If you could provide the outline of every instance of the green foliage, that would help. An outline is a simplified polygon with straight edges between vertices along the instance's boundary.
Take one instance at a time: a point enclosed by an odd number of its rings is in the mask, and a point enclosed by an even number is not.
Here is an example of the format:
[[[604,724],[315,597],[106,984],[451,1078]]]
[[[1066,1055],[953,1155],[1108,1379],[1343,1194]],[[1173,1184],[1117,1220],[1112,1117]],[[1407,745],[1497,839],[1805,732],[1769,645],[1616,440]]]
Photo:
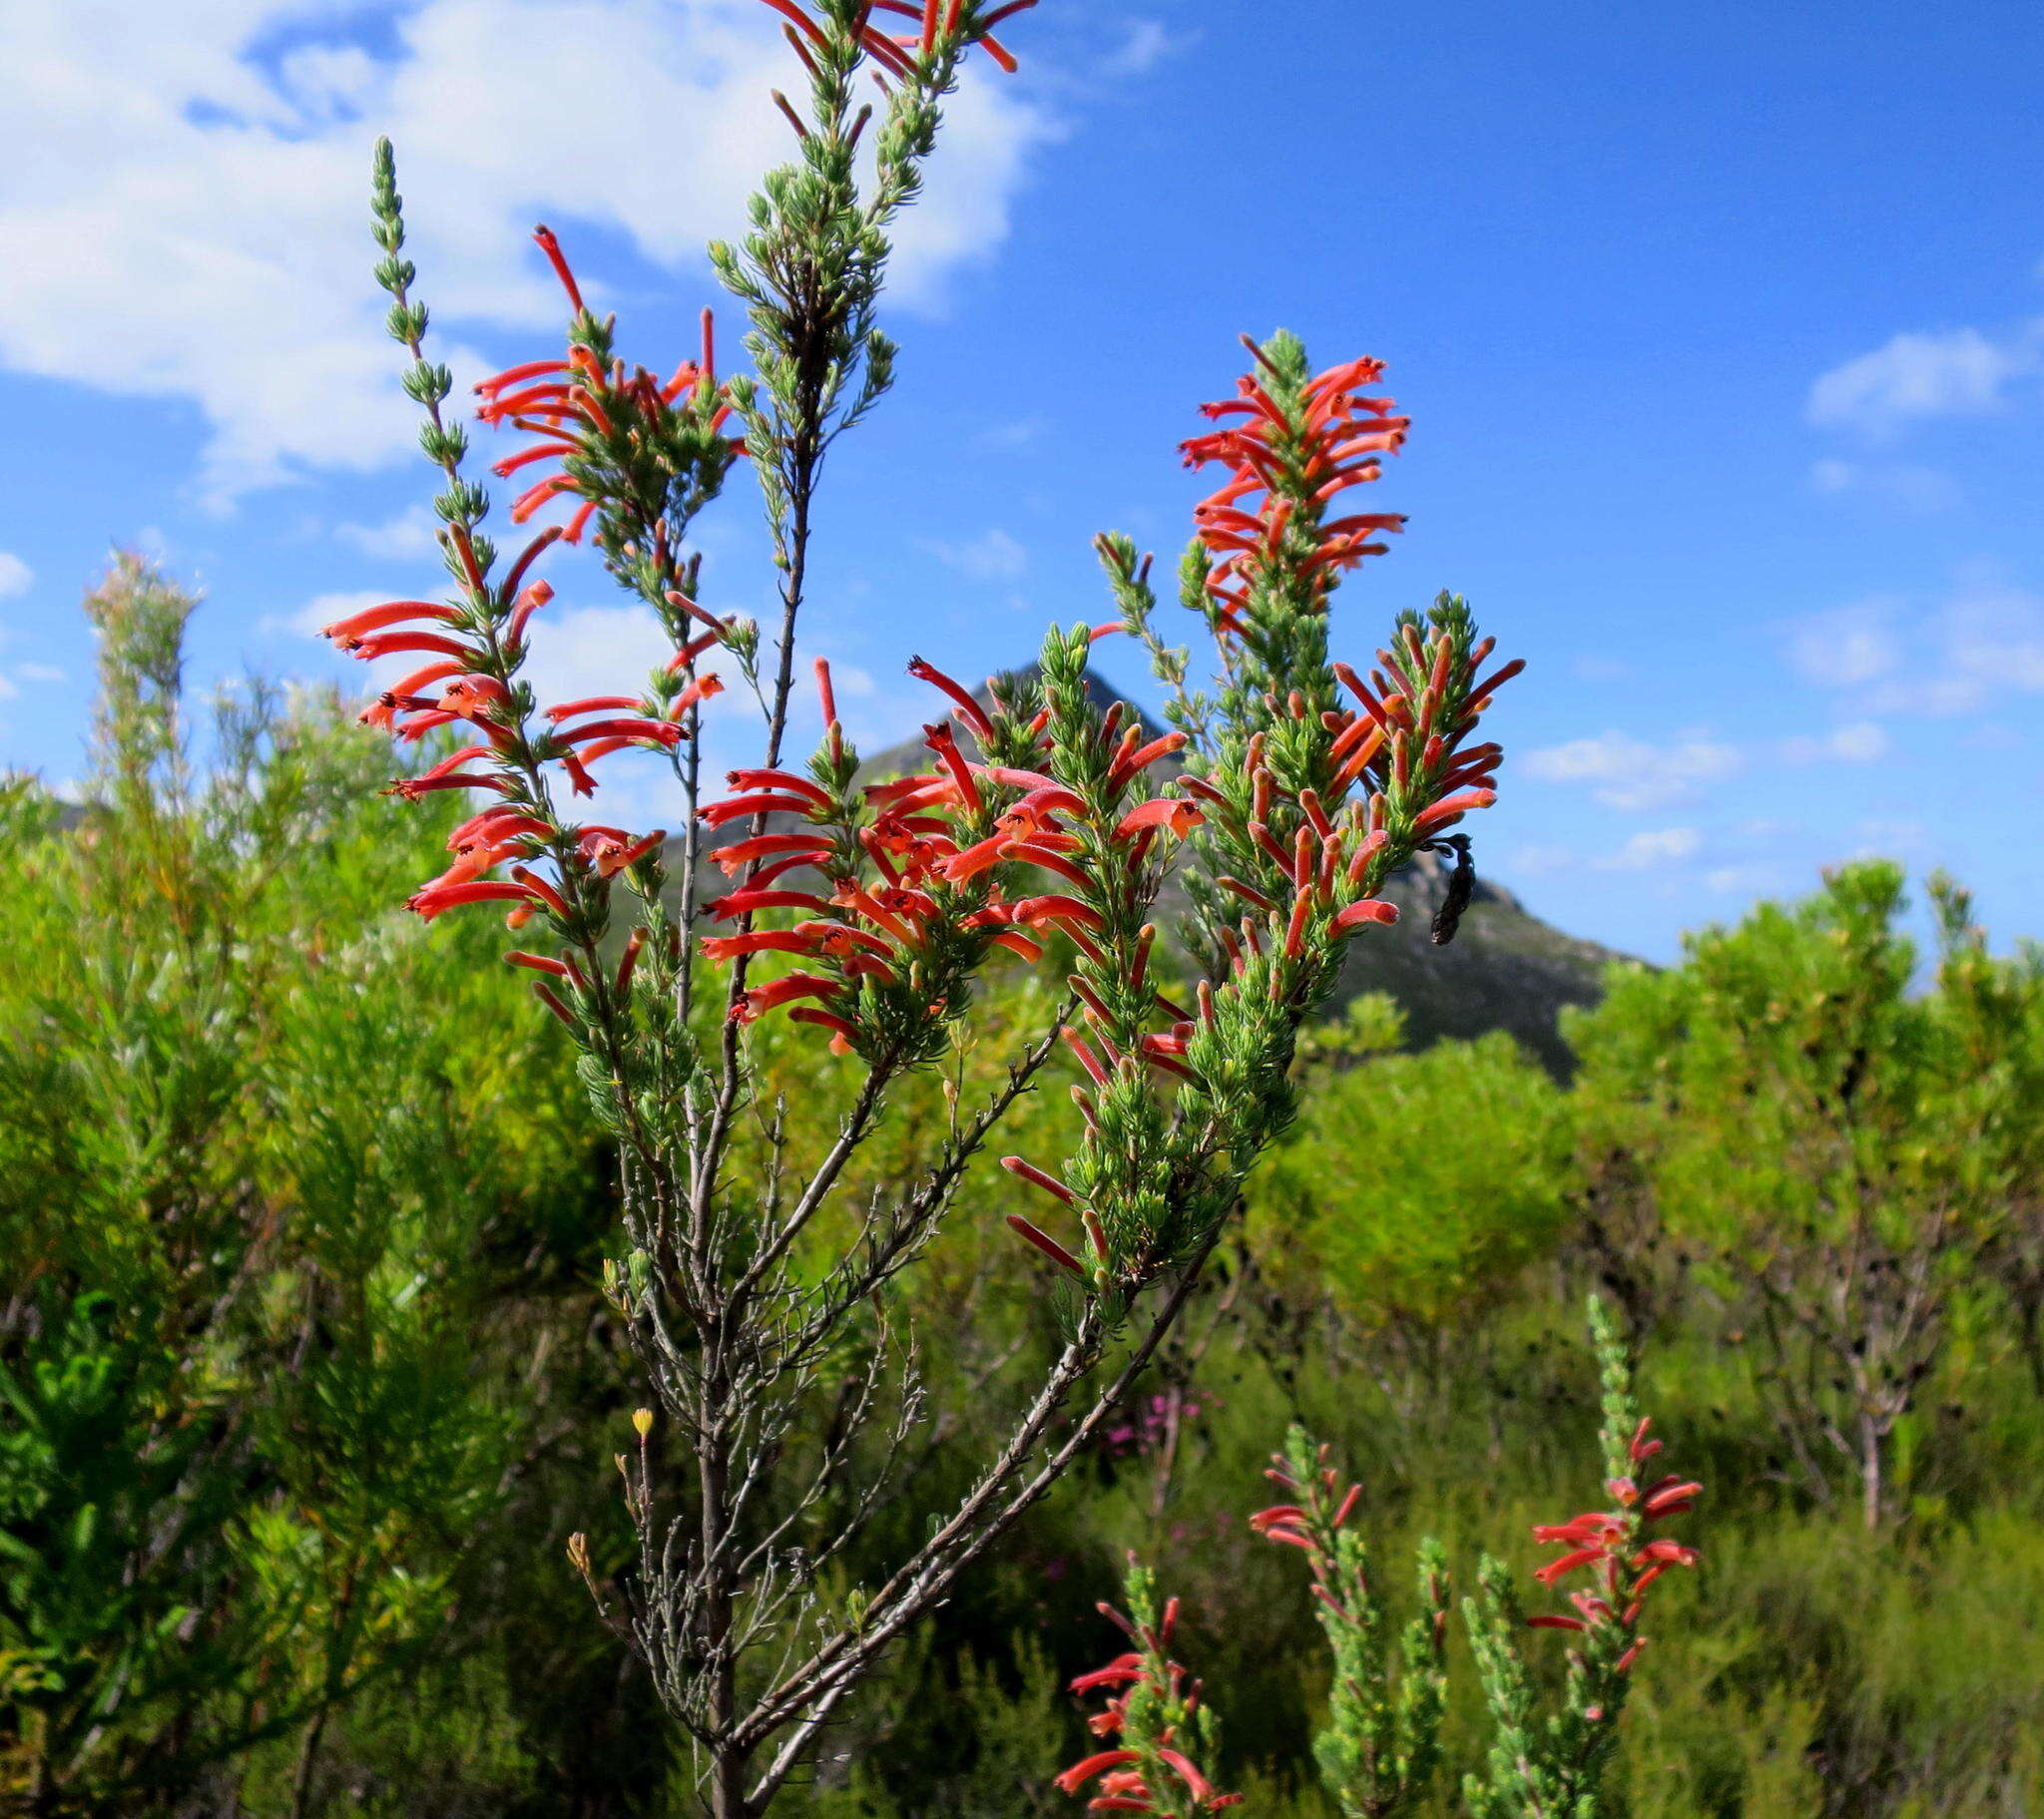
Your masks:
[[[1314,1578],[1315,1618],[1326,1640],[1331,1664],[1327,1720],[1312,1741],[1321,1780],[1346,1819],[1382,1819],[1423,1799],[1438,1765],[1440,1730],[1447,1698],[1446,1650],[1450,1588],[1446,1555],[1430,1537],[1418,1550],[1418,1590],[1422,1608],[1404,1630],[1395,1654],[1386,1646],[1384,1608],[1371,1584],[1368,1544],[1349,1522],[1361,1498],[1359,1485],[1340,1493],[1340,1478],[1295,1423],[1272,1476],[1295,1502],[1262,1513],[1251,1521],[1262,1533],[1305,1551]]]
[[[1585,1068],[1564,1090],[1497,1040],[1403,1055],[1380,1004],[1304,1033],[1300,1113],[1230,1265],[1161,1362],[1169,1419],[1142,1397],[924,1630],[905,1640],[788,1805],[844,1819],[1072,1812],[1048,1779],[1085,1741],[1066,1681],[1097,1657],[1091,1609],[1135,1545],[1188,1600],[1185,1647],[1230,1713],[1215,1775],[1260,1813],[1325,1819],[1311,1739],[1400,1700],[1397,1638],[1427,1620],[1429,1596],[1396,1573],[1368,1587],[1386,1683],[1346,1709],[1299,1574],[1240,1520],[1269,1436],[1294,1413],[1370,1476],[1353,1564],[1410,1559],[1428,1534],[1458,1566],[1489,1548],[1522,1585],[1595,1402],[1570,1333],[1577,1280],[1639,1261],[1589,1244],[1589,1218],[1665,1236],[1638,1348],[1644,1385],[1714,1491],[1699,1584],[1669,1583],[1662,1640],[1639,1659],[1607,1795],[1644,1819],[1961,1819],[2033,1805],[2044,1782],[2034,1631],[2044,1600],[2044,1475],[2023,1300],[2040,1199],[2038,963],[1992,954],[1957,891],[1939,886],[1935,971],[1903,954],[1893,887],[1862,876],[1698,940],[1684,968],[1626,977],[1577,1031]],[[381,763],[323,701],[251,688],[198,715],[176,685],[188,597],[136,563],[98,600],[109,666],[91,801],[69,811],[24,779],[0,787],[0,877],[12,933],[0,964],[0,1790],[28,1811],[547,1818],[688,1810],[644,1684],[622,1679],[557,1554],[569,1527],[617,1560],[609,1456],[632,1442],[594,1277],[609,1192],[576,1085],[501,965],[488,918],[418,929],[390,906],[430,865],[442,822],[367,794]],[[1796,1466],[1761,1266],[1832,1289],[1845,1178],[1866,1185],[1865,1230],[1905,1257],[1941,1228],[1959,1269],[1888,1447],[1890,1522],[1870,1535]],[[999,1169],[976,1166],[904,1298],[931,1388],[901,1497],[843,1566],[847,1585],[919,1533],[919,1512],[969,1481],[980,1435],[1059,1331],[1033,1266],[1001,1221],[1041,1200]],[[913,1183],[928,1137],[980,1104],[1057,996],[1037,977],[988,995],[944,1064],[894,1087],[885,1119],[802,1244],[803,1270],[821,1269],[871,1194]],[[823,1071],[855,1072],[771,1019],[754,1031],[763,1107],[783,1098],[789,1151],[818,1156],[836,1137]],[[1054,1156],[1077,1146],[1079,1066],[1059,1059],[1012,1115],[1015,1147]],[[1492,1723],[1452,1633],[1439,1747],[1451,1766],[1482,1758]],[[1567,1679],[1544,1642],[1525,1654],[1534,1738]],[[1451,1777],[1436,1777],[1412,1813],[1456,1811]],[[1751,1191],[1786,1227],[1746,1216]]]
[[[1351,1066],[1339,1048],[1308,1070],[1299,1085],[1304,1112],[1293,1138],[1278,1150],[1252,1189],[1252,1239],[1285,1277],[1304,1268],[1344,1313],[1366,1326],[1399,1326],[1418,1331],[1451,1327],[1503,1293],[1531,1260],[1551,1253],[1565,1219],[1573,1185],[1567,1101],[1548,1075],[1501,1033],[1469,1043],[1445,1043],[1416,1054],[1362,1053]],[[1388,1047],[1383,1009],[1364,998],[1349,1009],[1362,1048]]]
[[[2044,1080],[2036,1061],[2044,978],[2033,958],[1994,962],[1968,922],[1963,897],[1939,884],[1944,956],[1929,992],[1913,991],[1916,951],[1900,930],[1903,876],[1890,864],[1841,867],[1806,904],[1761,907],[1736,929],[1710,929],[1689,939],[1681,968],[1619,973],[1604,1005],[1568,1025],[1583,1060],[1580,1124],[1587,1150],[1627,1155],[1665,1228],[1707,1269],[1722,1293],[1748,1302],[1772,1352],[1767,1387],[1799,1481],[1819,1497],[1854,1477],[1869,1525],[1898,1508],[1894,1449],[1983,1261],[1997,1255],[2035,1197]]]
[[[188,1791],[211,1765],[298,1727],[409,1658],[444,1628],[463,1557],[506,1513],[505,1487],[541,1411],[484,1360],[513,1305],[489,1254],[587,1165],[587,1145],[519,1003],[473,934],[424,939],[387,908],[394,884],[419,862],[420,832],[366,792],[371,758],[328,701],[249,687],[223,699],[206,727],[211,761],[201,781],[180,684],[181,638],[195,601],[137,559],[123,558],[87,606],[101,633],[102,686],[93,798],[68,828],[19,792],[1,864],[17,936],[0,955],[0,1246],[12,1264],[0,1340],[0,1783],[46,1812],[129,1810]]]

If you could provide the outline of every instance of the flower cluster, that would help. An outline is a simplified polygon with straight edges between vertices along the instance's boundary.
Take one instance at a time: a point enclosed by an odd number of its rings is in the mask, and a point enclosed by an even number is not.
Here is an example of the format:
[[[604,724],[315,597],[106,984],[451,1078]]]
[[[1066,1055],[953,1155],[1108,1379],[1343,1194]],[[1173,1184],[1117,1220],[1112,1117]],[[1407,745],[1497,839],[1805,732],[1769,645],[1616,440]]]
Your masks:
[[[722,435],[734,408],[717,379],[713,314],[703,310],[701,356],[683,360],[665,381],[643,365],[630,368],[613,352],[615,318],[599,319],[589,310],[555,233],[542,225],[533,234],[566,293],[572,312],[569,343],[563,356],[520,363],[478,384],[478,420],[527,432],[538,439],[530,446],[493,464],[500,479],[540,462],[559,464],[521,493],[511,506],[512,521],[523,524],[558,495],[577,500],[563,534],[566,542],[579,543],[592,518],[601,512],[613,520],[599,540],[607,549],[627,545],[641,526],[662,547],[644,552],[652,565],[671,569],[680,530],[696,506],[713,494],[731,463],[745,453],[744,441]]]
[[[534,237],[561,281],[572,310],[566,354],[513,367],[480,385],[479,419],[532,432],[538,442],[496,466],[502,476],[545,460],[558,466],[513,505],[512,520],[522,524],[557,495],[580,501],[567,524],[539,531],[498,577],[495,548],[479,529],[488,497],[461,474],[467,431],[441,414],[452,380],[419,352],[426,312],[411,300],[394,172],[387,144],[377,159],[377,233],[387,255],[377,277],[393,297],[390,330],[415,356],[405,387],[428,413],[422,446],[447,479],[436,505],[455,595],[449,602],[399,600],[339,619],[323,635],[359,660],[424,659],[381,692],[360,717],[411,744],[444,729],[467,739],[391,789],[408,800],[445,790],[483,790],[496,798],[451,831],[449,867],[412,894],[407,906],[426,920],[471,903],[504,903],[514,932],[539,917],[563,945],[561,954],[510,953],[509,962],[547,976],[534,990],[581,1039],[630,992],[638,957],[652,932],[663,972],[673,963],[673,940],[653,909],[615,962],[599,962],[614,882],[626,874],[651,906],[659,892],[664,834],[570,819],[555,800],[594,794],[597,764],[612,753],[635,747],[679,763],[704,703],[723,689],[723,679],[696,666],[712,646],[745,651],[742,622],[712,618],[688,597],[695,565],[680,555],[681,534],[745,449],[723,432],[732,408],[715,375],[711,323],[706,311],[701,360],[685,360],[664,383],[644,367],[629,369],[610,352],[615,322],[592,315],[554,235],[542,227]],[[551,544],[579,540],[593,519],[606,565],[660,609],[678,648],[638,692],[604,693],[540,708],[522,673],[532,619],[554,594],[531,570]]]
[[[1364,392],[1382,373],[1378,361],[1357,358],[1314,374],[1297,339],[1281,333],[1260,347],[1236,398],[1203,407],[1226,426],[1182,445],[1188,464],[1226,463],[1229,481],[1196,509],[1197,536],[1182,574],[1185,604],[1204,616],[1220,645],[1227,682],[1215,702],[1179,693],[1173,711],[1180,724],[1201,727],[1186,786],[1211,811],[1200,876],[1188,879],[1220,967],[1275,939],[1290,960],[1327,956],[1329,939],[1396,914],[1377,894],[1386,878],[1419,851],[1454,848],[1462,895],[1470,882],[1457,823],[1492,802],[1502,749],[1477,733],[1493,692],[1524,667],[1516,661],[1487,669],[1495,645],[1477,637],[1465,602],[1443,594],[1426,615],[1404,614],[1367,678],[1329,653],[1327,609],[1334,587],[1403,520],[1394,514],[1329,516],[1341,493],[1379,477],[1382,453],[1399,447],[1410,424],[1390,401]],[[1127,540],[1104,537],[1098,546],[1131,631],[1145,640],[1167,681],[1184,674],[1184,654],[1167,650],[1152,632],[1148,563]],[[1247,927],[1237,920],[1245,904],[1258,915]]]
[[[1535,1578],[1551,1588],[1573,1573],[1588,1571],[1596,1589],[1576,1591],[1569,1595],[1576,1614],[1540,1613],[1527,1619],[1532,1626],[1580,1632],[1595,1630],[1624,1637],[1613,1666],[1619,1674],[1629,1671],[1646,1641],[1637,1631],[1646,1592],[1671,1567],[1694,1567],[1699,1557],[1695,1548],[1667,1539],[1647,1539],[1644,1532],[1653,1524],[1692,1511],[1702,1485],[1670,1474],[1643,1488],[1630,1473],[1609,1479],[1606,1487],[1619,1509],[1585,1513],[1564,1524],[1538,1526],[1533,1530],[1535,1541],[1564,1549],[1562,1555],[1536,1571]],[[1630,1462],[1635,1468],[1661,1451],[1662,1442],[1648,1437],[1649,1419],[1642,1417],[1627,1444]]]
[[[1324,521],[1323,509],[1346,489],[1378,479],[1381,453],[1397,451],[1410,426],[1391,400],[1367,395],[1360,389],[1380,379],[1382,363],[1364,356],[1325,370],[1298,387],[1275,358],[1245,338],[1260,367],[1238,380],[1238,397],[1201,406],[1202,414],[1226,426],[1180,445],[1189,468],[1221,462],[1231,470],[1226,484],[1194,508],[1199,540],[1214,560],[1205,577],[1212,625],[1222,635],[1254,644],[1259,637],[1256,594],[1274,587],[1289,591],[1300,610],[1322,610],[1338,576],[1387,547],[1371,539],[1403,528],[1400,514],[1352,514]]]
[[[1533,1814],[1605,1811],[1603,1792],[1643,1640],[1638,1627],[1646,1592],[1670,1568],[1695,1566],[1698,1554],[1685,1544],[1648,1537],[1651,1525],[1691,1510],[1702,1487],[1670,1475],[1642,1489],[1638,1469],[1662,1450],[1636,1405],[1627,1350],[1605,1303],[1593,1296],[1588,1307],[1603,1387],[1601,1434],[1607,1490],[1618,1507],[1533,1530],[1537,1541],[1564,1551],[1535,1574],[1545,1586],[1587,1570],[1595,1585],[1572,1595],[1574,1613],[1523,1614],[1512,1571],[1488,1556],[1478,1566],[1478,1596],[1468,1608],[1471,1646],[1494,1727],[1484,1773],[1464,1779],[1464,1805],[1474,1819],[1526,1819]],[[1521,1641],[1528,1626],[1573,1633],[1559,1708],[1542,1716]]]
[[[957,1014],[974,972],[995,948],[1034,962],[1053,932],[1098,957],[1100,869],[1093,861],[1102,847],[1140,854],[1197,824],[1201,811],[1184,800],[1146,797],[1103,824],[1093,804],[1046,773],[1048,712],[991,683],[987,706],[943,672],[916,658],[909,673],[946,695],[951,715],[923,729],[934,768],[907,777],[857,784],[857,755],[843,738],[826,664],[816,664],[825,731],[806,776],[779,767],[732,771],[733,794],[702,812],[708,828],[751,822],[747,836],[710,854],[741,887],[708,905],[709,915],[741,927],[703,942],[706,958],[730,962],[763,953],[795,955],[803,967],[740,995],[732,1013],[741,1021],[804,1000],[789,1016],[828,1030],[838,1050],[919,1059],[919,1027]],[[1112,768],[1119,797],[1182,740],[1173,735],[1145,742],[1134,725],[1117,739]],[[796,912],[789,928],[756,929],[752,919],[765,912]]]
[[[1212,1751],[1215,1727],[1200,1686],[1169,1653],[1181,1606],[1174,1596],[1157,1617],[1149,1573],[1132,1560],[1128,1576],[1128,1614],[1103,1601],[1097,1608],[1123,1631],[1132,1646],[1105,1667],[1075,1677],[1070,1688],[1076,1694],[1115,1689],[1087,1726],[1097,1738],[1116,1738],[1114,1745],[1080,1760],[1055,1778],[1060,1791],[1075,1795],[1094,1783],[1087,1810],[1097,1812],[1137,1812],[1183,1819],[1240,1805],[1244,1796],[1217,1792],[1195,1757]]]
[[[1187,445],[1191,460],[1228,459],[1235,477],[1204,507],[1187,574],[1187,604],[1204,613],[1219,640],[1227,683],[1215,703],[1180,692],[1173,706],[1184,740],[1179,794],[1191,811],[1173,823],[1196,853],[1183,875],[1208,945],[1192,1005],[1178,1007],[1148,987],[1152,931],[1118,907],[1152,900],[1154,879],[1117,873],[1110,853],[1083,868],[1108,888],[1073,985],[1085,1027],[1070,1043],[1092,1086],[1078,1090],[1089,1136],[1064,1180],[1013,1157],[1006,1164],[1076,1213],[1085,1238],[1075,1249],[1017,1217],[1009,1222],[1050,1258],[1100,1288],[1137,1285],[1212,1227],[1211,1205],[1230,1189],[1219,1155],[1252,1153],[1290,1117],[1283,1077],[1293,1030],[1329,990],[1348,939],[1398,916],[1382,888],[1418,851],[1466,845],[1457,823],[1492,802],[1501,749],[1477,736],[1491,693],[1521,666],[1489,666],[1493,643],[1478,638],[1465,603],[1444,595],[1424,618],[1406,614],[1368,679],[1328,658],[1325,608],[1331,590],[1393,520],[1327,517],[1326,502],[1377,473],[1377,453],[1402,438],[1406,421],[1360,391],[1379,368],[1357,360],[1314,376],[1296,339],[1280,335],[1263,348],[1238,400],[1208,410],[1244,420]],[[1084,798],[1097,779],[1099,742],[1084,706],[1070,640],[1045,645],[1044,672],[1057,779]],[[1183,675],[1183,654],[1166,651],[1151,631],[1148,563],[1125,538],[1099,540],[1126,630],[1148,643],[1166,681]],[[1160,1119],[1148,1107],[1160,1073],[1208,1102]]]
[[[524,657],[526,624],[552,594],[544,581],[522,586],[524,566],[542,545],[536,543],[481,609],[402,600],[358,612],[322,629],[336,647],[366,662],[403,654],[431,659],[380,693],[360,717],[413,743],[439,728],[458,724],[481,736],[391,787],[408,801],[445,790],[485,790],[501,798],[457,826],[449,837],[450,867],[414,893],[406,905],[428,920],[451,908],[486,901],[511,902],[514,929],[543,907],[566,924],[572,916],[563,894],[579,874],[606,880],[658,847],[665,833],[636,836],[612,826],[563,824],[552,810],[544,767],[558,765],[577,795],[594,792],[593,762],[627,746],[667,751],[685,736],[685,728],[658,704],[627,695],[595,697],[550,708],[542,731],[522,720],[515,674]],[[551,855],[563,874],[553,883],[526,869],[530,862]],[[510,609],[500,617],[490,611],[508,596]],[[508,864],[508,879],[487,875]]]
[[[1018,66],[1011,52],[990,35],[995,25],[1036,5],[1038,0],[1009,0],[983,13],[963,0],[868,0],[854,11],[850,36],[884,73],[880,80],[907,78],[965,32],[968,42],[978,44],[1001,68],[1012,73]],[[831,50],[830,37],[807,10],[793,0],[764,0],[787,22],[782,31],[812,77],[817,73],[815,55]],[[875,12],[908,18],[916,27],[909,33],[890,33],[872,21]]]
[[[1362,1538],[1350,1524],[1360,1502],[1361,1486],[1342,1483],[1325,1446],[1314,1447],[1296,1425],[1266,1474],[1286,1499],[1250,1517],[1251,1528],[1271,1541],[1300,1550],[1310,1567],[1317,1618],[1333,1659],[1326,1725],[1315,1740],[1315,1755],[1345,1814],[1385,1815],[1410,1805],[1424,1793],[1438,1763],[1440,1730],[1447,1703],[1446,1644],[1450,1590],[1444,1554],[1431,1540],[1421,1545],[1418,1562],[1420,1612],[1405,1629],[1399,1654],[1402,1671],[1394,1671]]]

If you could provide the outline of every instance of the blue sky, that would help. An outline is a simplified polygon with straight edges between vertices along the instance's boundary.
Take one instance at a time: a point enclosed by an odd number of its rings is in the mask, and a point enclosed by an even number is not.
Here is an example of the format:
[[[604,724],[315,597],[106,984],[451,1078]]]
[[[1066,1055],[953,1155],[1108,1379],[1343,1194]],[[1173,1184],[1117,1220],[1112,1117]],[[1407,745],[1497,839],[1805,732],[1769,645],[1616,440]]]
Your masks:
[[[1688,927],[1806,886],[1823,863],[1874,850],[1962,875],[1999,938],[2044,934],[2038,774],[2044,693],[2044,15],[2028,5],[1629,8],[1567,4],[1373,7],[1159,0],[1119,9],[1050,0],[1011,28],[1023,75],[975,78],[901,261],[899,389],[832,469],[812,636],[842,667],[858,731],[893,737],[927,712],[899,667],[914,652],[969,675],[1026,658],[1045,619],[1102,616],[1088,539],[1110,525],[1175,553],[1200,486],[1173,451],[1238,367],[1237,330],[1294,326],[1321,361],[1374,352],[1415,429],[1370,505],[1412,514],[1407,534],[1340,597],[1346,646],[1364,654],[1395,610],[1455,587],[1532,669],[1500,701],[1507,793],[1479,831],[1485,868],[1562,926],[1659,959]],[[363,196],[372,135],[395,134],[426,295],[464,374],[549,349],[559,311],[523,231],[550,220],[647,364],[678,358],[711,285],[697,246],[734,222],[749,178],[783,142],[765,88],[789,78],[753,0],[421,0],[402,6],[275,0],[12,0],[0,22],[0,109],[16,125],[0,198],[0,761],[77,776],[93,661],[75,598],[114,540],[136,542],[206,589],[193,674],[345,675],[303,632],[324,607],[431,585],[420,470],[369,283]],[[542,662],[563,688],[641,670],[646,627],[568,563]],[[739,489],[706,531],[709,595],[748,610],[766,599],[750,495]],[[1141,678],[1110,645],[1103,664],[1125,685]]]

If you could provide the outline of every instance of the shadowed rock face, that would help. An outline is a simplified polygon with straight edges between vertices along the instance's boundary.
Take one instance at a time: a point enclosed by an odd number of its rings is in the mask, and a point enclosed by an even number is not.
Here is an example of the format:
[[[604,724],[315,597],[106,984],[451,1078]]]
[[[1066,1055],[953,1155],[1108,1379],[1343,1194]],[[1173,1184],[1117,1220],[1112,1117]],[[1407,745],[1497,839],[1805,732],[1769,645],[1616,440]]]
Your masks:
[[[1444,1037],[1471,1038],[1493,1030],[1505,1030],[1558,1076],[1571,1072],[1574,1060],[1557,1027],[1563,1007],[1595,1004],[1601,996],[1604,968],[1625,956],[1592,942],[1571,937],[1529,913],[1510,891],[1480,878],[1454,940],[1448,947],[1432,946],[1428,927],[1445,890],[1446,869],[1429,853],[1394,879],[1385,895],[1402,910],[1395,927],[1369,929],[1350,942],[1336,997],[1340,1002],[1367,990],[1387,993],[1404,1009],[1411,1046],[1421,1047]],[[1476,833],[1476,854],[1481,866],[1481,832]]]
[[[1387,993],[1404,1011],[1410,1045],[1417,1049],[1443,1038],[1465,1039],[1502,1029],[1559,1076],[1571,1071],[1574,1061],[1558,1030],[1563,1008],[1597,1003],[1606,966],[1627,956],[1564,933],[1529,913],[1510,891],[1482,878],[1483,842],[1480,819],[1472,827],[1479,878],[1455,939],[1446,948],[1432,945],[1429,926],[1446,888],[1446,870],[1434,855],[1424,855],[1392,880],[1384,894],[1402,911],[1396,926],[1368,928],[1352,940],[1330,1012],[1366,991]],[[860,765],[861,776],[877,779],[926,768],[930,756],[917,737],[877,753]],[[1184,898],[1169,886],[1159,906],[1159,925],[1168,931],[1184,913]],[[1089,673],[1089,690],[1103,709],[1121,696],[1096,674]],[[1161,779],[1178,768],[1168,759],[1155,767]],[[1162,730],[1137,708],[1149,735]]]

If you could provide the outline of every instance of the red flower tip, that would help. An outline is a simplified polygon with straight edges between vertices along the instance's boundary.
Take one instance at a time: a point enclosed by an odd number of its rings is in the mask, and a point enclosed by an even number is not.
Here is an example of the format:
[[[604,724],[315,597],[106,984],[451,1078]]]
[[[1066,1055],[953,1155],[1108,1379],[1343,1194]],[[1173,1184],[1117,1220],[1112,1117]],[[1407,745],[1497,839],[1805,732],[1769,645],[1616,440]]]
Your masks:
[[[1016,1213],[1006,1216],[1006,1223],[1022,1238],[1072,1274],[1083,1278],[1085,1272],[1077,1257],[1029,1220]]]
[[[1055,1784],[1062,1792],[1076,1794],[1085,1782],[1109,1770],[1141,1759],[1137,1752],[1130,1749],[1116,1749],[1102,1752],[1084,1759],[1061,1773],[1055,1779]]]
[[[1026,1180],[1048,1192],[1068,1206],[1078,1205],[1077,1196],[1062,1182],[1017,1154],[1001,1157],[1001,1166],[1018,1177]]]
[[[1181,839],[1206,820],[1205,812],[1193,802],[1172,798],[1155,798],[1139,805],[1125,815],[1115,829],[1115,838],[1124,842],[1145,829],[1162,829]]]
[[[588,313],[581,293],[556,236],[548,227],[541,225],[534,229],[533,237],[551,264],[577,314]]]
[[[1331,927],[1336,934],[1345,933],[1368,922],[1387,926],[1397,923],[1399,912],[1395,905],[1383,900],[1363,899],[1345,907],[1334,917]]]
[[[952,700],[958,713],[983,744],[993,735],[993,725],[987,714],[970,692],[948,676],[919,657],[912,657],[907,666],[909,675],[938,688]]]

